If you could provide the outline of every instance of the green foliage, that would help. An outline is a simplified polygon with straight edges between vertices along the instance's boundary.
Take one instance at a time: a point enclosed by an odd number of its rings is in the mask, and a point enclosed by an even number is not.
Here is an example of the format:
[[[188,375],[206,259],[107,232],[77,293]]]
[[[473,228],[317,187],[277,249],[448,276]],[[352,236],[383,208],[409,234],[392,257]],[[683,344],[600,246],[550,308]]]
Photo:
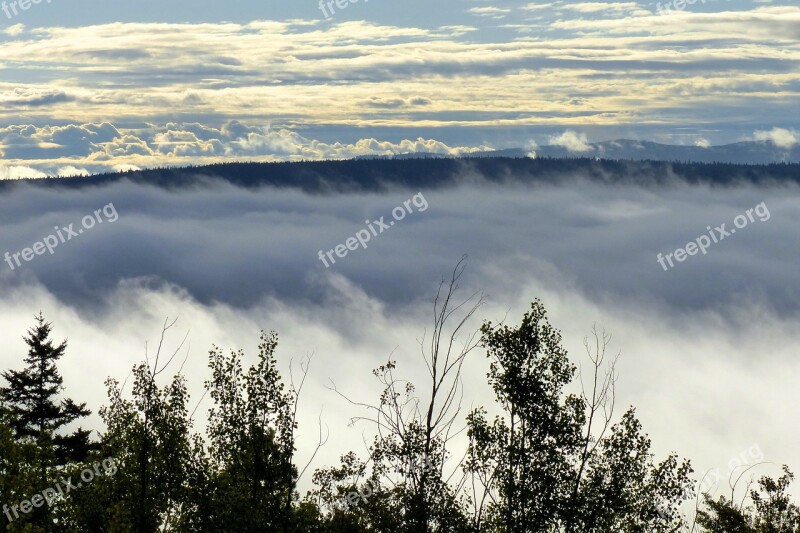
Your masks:
[[[103,449],[116,460],[117,474],[95,482],[91,485],[94,507],[105,509],[101,517],[95,512],[78,513],[73,517],[77,528],[87,531],[130,530],[145,532],[157,531],[162,525],[174,523],[185,504],[188,491],[186,479],[192,454],[191,425],[187,409],[188,396],[184,377],[177,375],[166,385],[161,387],[156,383],[157,373],[144,363],[133,367],[132,400],[124,399],[120,384],[111,378],[106,383],[111,404],[99,410],[107,429],[103,437]]]
[[[242,367],[243,352],[239,351],[226,356],[216,347],[210,352],[209,361],[212,377],[205,383],[215,406],[209,410],[208,439],[208,456],[204,458],[199,441],[196,456],[194,494],[201,499],[185,523],[209,531],[225,530],[251,532],[292,530],[294,526],[294,504],[298,498],[295,492],[297,470],[293,463],[295,422],[293,417],[294,399],[292,394],[285,391],[277,367],[274,353],[277,346],[277,335],[262,333],[257,363],[245,372]]]
[[[536,300],[517,328],[487,322],[482,328],[483,342],[490,360],[489,381],[495,392],[502,414],[489,421],[484,408],[475,409],[468,417],[470,444],[466,468],[482,481],[488,504],[484,512],[480,509],[478,526],[492,531],[515,532],[595,532],[616,531],[633,532],[672,531],[683,523],[674,513],[661,511],[675,506],[681,494],[690,484],[688,476],[691,471],[688,462],[678,465],[675,455],[656,466],[650,453],[650,445],[631,409],[605,435],[595,439],[590,425],[605,402],[613,392],[613,366],[607,385],[584,397],[565,393],[563,389],[575,379],[576,370],[561,345],[561,334],[551,327],[542,304]],[[602,434],[608,426],[610,412],[604,411],[606,416]]]
[[[548,531],[561,522],[561,502],[569,496],[570,482],[574,477],[570,459],[576,456],[581,446],[580,429],[584,421],[582,406],[577,396],[562,397],[562,390],[574,377],[575,371],[560,343],[560,335],[547,324],[543,307],[537,301],[516,330],[504,325],[495,329],[490,321],[482,327],[483,341],[490,359],[489,381],[505,416],[497,416],[490,424],[483,409],[477,409],[467,417],[471,442],[467,467],[483,479],[492,480],[485,489],[498,495],[488,507],[486,519],[495,529],[506,531]]]
[[[376,474],[367,477],[368,463],[360,460],[353,451],[341,456],[341,465],[337,467],[324,468],[316,470],[312,478],[315,487],[304,501],[315,506],[321,514],[320,518],[319,531],[342,533],[368,531],[402,531],[403,517],[398,514],[391,487],[382,485]]]
[[[573,531],[617,531],[629,533],[669,532],[677,530],[685,525],[676,508],[684,491],[689,490],[691,483],[688,477],[692,470],[687,460],[678,464],[678,458],[674,453],[656,465],[650,452],[651,442],[641,431],[641,424],[635,417],[634,409],[630,409],[623,416],[621,421],[612,428],[609,436],[601,440],[597,452],[591,455],[588,470],[570,514],[577,517]]]
[[[785,465],[782,476],[776,479],[764,475],[759,479],[757,488],[750,491],[749,495],[752,505],[748,506],[738,505],[721,495],[717,500],[713,500],[709,495],[705,495],[704,500],[706,507],[698,513],[698,524],[709,533],[795,533],[800,531],[800,508],[792,503],[787,491],[795,476]]]
[[[5,505],[0,516],[0,531],[4,532],[29,531],[47,531],[44,524],[39,517],[14,512],[11,507],[40,490],[41,484],[39,462],[39,447],[29,439],[15,440],[11,421],[11,417],[7,409],[0,405],[0,504]]]

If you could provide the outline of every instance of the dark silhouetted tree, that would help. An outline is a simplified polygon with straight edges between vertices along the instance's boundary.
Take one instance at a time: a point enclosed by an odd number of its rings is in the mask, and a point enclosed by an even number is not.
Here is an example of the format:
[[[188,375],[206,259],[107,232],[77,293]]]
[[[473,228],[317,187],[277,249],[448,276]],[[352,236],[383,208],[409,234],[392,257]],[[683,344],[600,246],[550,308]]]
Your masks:
[[[14,508],[21,500],[39,491],[41,486],[39,461],[39,452],[35,442],[29,439],[17,440],[14,435],[8,410],[0,404],[0,502],[3,506],[0,516],[0,531],[25,531],[46,533],[50,531],[49,524],[43,522],[41,516],[25,514]]]
[[[53,444],[56,465],[63,465],[70,461],[81,460],[85,458],[90,448],[90,432],[80,429],[64,435],[60,432],[64,427],[91,414],[85,403],[79,404],[68,398],[59,398],[63,390],[63,379],[56,365],[65,354],[67,341],[55,346],[50,338],[52,327],[40,313],[36,318],[36,324],[24,339],[29,348],[25,361],[27,366],[22,370],[10,370],[2,373],[8,386],[0,388],[0,398],[9,407],[16,438],[32,437],[43,447]]]
[[[738,504],[734,502],[732,493],[730,498],[721,495],[716,501],[708,494],[704,494],[704,508],[698,512],[697,523],[708,533],[795,533],[800,531],[800,508],[792,502],[787,492],[789,486],[794,479],[792,472],[784,465],[782,476],[777,479],[767,476],[761,476],[755,489],[749,490],[749,486],[744,500],[749,499],[749,505],[745,505],[745,500]]]
[[[322,488],[311,495],[324,509],[330,525],[344,531],[389,531],[421,533],[450,531],[461,532],[470,529],[467,499],[463,490],[465,475],[459,465],[447,464],[453,454],[450,441],[464,429],[458,425],[464,388],[461,378],[462,367],[467,357],[477,346],[477,333],[465,331],[470,319],[483,303],[482,295],[475,293],[462,300],[455,300],[466,261],[462,258],[448,280],[442,281],[433,304],[433,326],[430,335],[419,341],[420,352],[430,377],[424,385],[422,398],[413,384],[396,376],[396,362],[390,361],[373,371],[383,390],[376,405],[354,402],[344,395],[340,395],[368,413],[352,420],[367,422],[375,427],[376,435],[369,449],[369,460],[361,462],[354,453],[343,456],[341,468],[317,470],[315,480]],[[357,504],[343,505],[349,497],[358,500]]]
[[[197,505],[192,516],[187,516],[187,523],[197,530],[213,531],[272,532],[303,531],[297,524],[296,512],[298,471],[293,463],[296,420],[295,407],[299,391],[292,388],[286,390],[277,367],[275,356],[278,336],[262,334],[259,346],[258,362],[245,371],[242,367],[243,352],[239,351],[226,356],[221,349],[215,347],[208,356],[212,377],[205,384],[214,405],[209,412],[207,456],[201,456],[196,464],[194,485]]]
[[[567,394],[563,391],[575,378],[576,370],[561,345],[561,334],[548,323],[544,306],[536,300],[517,328],[487,322],[482,328],[483,342],[491,362],[488,377],[502,412],[490,422],[484,409],[476,409],[468,417],[470,445],[466,466],[481,488],[476,515],[476,529],[506,532],[668,532],[682,526],[682,518],[665,510],[673,507],[690,484],[688,477],[691,469],[687,461],[679,465],[674,455],[655,466],[650,453],[650,441],[644,436],[631,408],[616,425],[610,426],[613,401],[614,363],[604,377],[600,374],[608,337],[595,333],[596,349],[589,354],[594,364],[593,387],[581,395]]]
[[[127,399],[123,394],[123,387],[116,380],[110,379],[106,381],[110,404],[100,409],[100,414],[107,427],[102,439],[103,452],[113,457],[116,469],[115,475],[96,479],[92,484],[83,505],[73,511],[72,519],[76,531],[134,531],[144,533],[173,528],[186,508],[190,506],[187,497],[188,472],[195,440],[191,433],[192,422],[187,408],[189,398],[185,379],[179,370],[165,386],[158,385],[158,379],[168,368],[183,346],[186,338],[171,353],[164,351],[165,334],[175,325],[174,321],[163,326],[157,350],[152,359],[146,354],[147,361],[135,366],[132,371],[133,376],[132,399]]]
[[[35,442],[37,448],[38,492],[51,485],[55,476],[55,468],[62,467],[72,461],[84,460],[91,449],[90,432],[79,428],[71,432],[64,431],[67,426],[90,414],[85,404],[77,404],[71,399],[61,397],[64,390],[63,379],[56,365],[64,355],[67,347],[66,340],[56,346],[50,338],[52,327],[40,313],[35,319],[36,323],[24,339],[29,349],[24,361],[27,366],[21,370],[9,370],[2,373],[8,385],[0,389],[0,400],[8,410],[9,419],[16,439]],[[52,515],[49,505],[33,509],[31,521],[45,528],[52,528]]]

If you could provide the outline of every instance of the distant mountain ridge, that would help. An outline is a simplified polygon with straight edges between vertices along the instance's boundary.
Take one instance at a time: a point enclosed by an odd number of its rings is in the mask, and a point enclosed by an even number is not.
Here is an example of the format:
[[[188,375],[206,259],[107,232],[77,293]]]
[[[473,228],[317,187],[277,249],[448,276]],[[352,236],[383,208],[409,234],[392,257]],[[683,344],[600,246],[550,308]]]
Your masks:
[[[234,162],[182,168],[135,170],[88,176],[15,180],[0,180],[0,192],[23,186],[76,188],[107,185],[118,182],[128,182],[176,190],[195,187],[205,187],[222,182],[241,188],[273,187],[298,189],[313,194],[330,194],[354,192],[385,192],[397,188],[422,190],[452,187],[466,183],[523,184],[562,184],[579,180],[645,186],[656,186],[672,184],[680,181],[692,184],[702,183],[717,186],[730,186],[744,183],[759,184],[800,183],[800,163],[773,163],[762,165],[742,165],[726,163],[690,163],[655,161],[626,161],[594,158],[500,157],[443,158],[442,157],[260,163],[256,162]]]
[[[531,156],[551,158],[597,158],[613,160],[654,161],[745,164],[769,164],[773,163],[800,162],[800,143],[786,149],[771,142],[761,141],[748,141],[710,147],[661,144],[649,141],[621,140],[588,143],[579,151],[558,145],[548,145],[530,149],[518,148],[477,152],[469,155],[469,157],[491,158],[500,157],[518,158]],[[456,157],[442,154],[420,152],[385,156],[365,156],[359,159],[404,159],[447,158]]]

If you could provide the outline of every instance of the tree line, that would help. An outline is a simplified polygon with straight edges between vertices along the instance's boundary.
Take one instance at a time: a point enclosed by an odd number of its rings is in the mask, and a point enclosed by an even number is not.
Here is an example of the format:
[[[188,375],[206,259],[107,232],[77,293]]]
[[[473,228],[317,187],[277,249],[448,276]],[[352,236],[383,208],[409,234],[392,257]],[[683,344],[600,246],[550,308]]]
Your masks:
[[[440,287],[433,305],[433,328],[418,343],[429,378],[417,385],[402,379],[396,361],[387,361],[372,372],[382,391],[373,402],[363,402],[332,386],[354,409],[353,421],[373,428],[364,450],[344,452],[338,465],[312,470],[297,461],[297,410],[310,361],[301,363],[302,375],[285,379],[277,369],[278,335],[262,332],[255,364],[245,366],[243,352],[210,349],[205,392],[210,401],[205,432],[196,431],[179,351],[162,348],[175,322],[164,324],[157,350],[134,368],[126,381],[106,380],[108,403],[98,409],[104,428],[95,434],[76,425],[91,413],[87,405],[68,398],[58,366],[68,344],[52,340],[52,326],[40,313],[24,338],[29,349],[22,369],[3,372],[4,386],[0,387],[0,530],[12,532],[149,532],[161,531],[258,532],[635,532],[784,533],[800,531],[800,510],[787,492],[794,475],[786,466],[779,478],[763,476],[744,486],[745,498],[693,494],[692,466],[675,452],[658,460],[632,406],[618,415],[615,409],[616,358],[607,352],[611,336],[594,328],[585,343],[591,371],[581,375],[562,345],[561,333],[550,324],[543,304],[537,299],[516,325],[487,321],[475,332],[467,328],[484,301],[479,293],[460,299],[459,292],[460,264]],[[487,378],[496,398],[493,405],[465,410],[464,361],[482,352],[488,364]],[[696,501],[696,512],[685,514],[682,504],[689,493]],[[299,480],[307,475],[314,487],[300,495]],[[327,441],[321,426],[313,456]]]
[[[479,176],[488,183],[558,184],[577,179],[587,179],[594,182],[641,186],[670,186],[679,181],[712,186],[723,186],[796,184],[800,182],[800,163],[774,163],[762,165],[639,160],[615,160],[580,157],[569,158],[485,157],[461,157],[456,158],[364,159],[284,162],[229,162],[179,168],[159,168],[107,173],[88,176],[36,178],[20,180],[0,180],[0,192],[27,185],[42,187],[75,188],[93,187],[122,182],[128,182],[171,190],[207,186],[210,180],[220,180],[242,188],[254,189],[265,187],[298,189],[310,194],[369,192],[386,192],[397,188],[430,190],[458,186]]]

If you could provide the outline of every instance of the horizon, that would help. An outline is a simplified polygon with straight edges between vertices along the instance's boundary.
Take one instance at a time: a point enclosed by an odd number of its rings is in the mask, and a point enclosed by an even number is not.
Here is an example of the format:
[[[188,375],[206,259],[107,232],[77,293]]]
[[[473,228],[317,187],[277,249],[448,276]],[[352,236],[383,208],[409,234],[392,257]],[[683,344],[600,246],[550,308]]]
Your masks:
[[[398,161],[420,159],[433,155],[440,159],[465,160],[484,159],[489,158],[498,160],[509,159],[569,160],[590,162],[649,163],[656,163],[668,165],[694,165],[701,166],[728,165],[734,167],[768,167],[774,165],[800,165],[800,153],[797,160],[779,160],[743,163],[721,160],[708,160],[676,159],[652,158],[631,158],[581,154],[553,155],[490,155],[494,152],[524,150],[519,148],[509,148],[501,150],[458,155],[441,154],[434,152],[401,152],[393,154],[377,154],[338,159],[278,160],[265,161],[242,159],[234,159],[208,163],[158,166],[117,170],[99,170],[93,173],[83,172],[67,175],[47,175],[28,177],[0,178],[0,181],[29,181],[112,176],[121,174],[142,173],[166,170],[185,171],[197,169],[208,169],[216,166],[260,164],[264,165],[307,164],[362,161],[393,160]],[[591,144],[611,143],[622,141],[649,143],[678,148],[702,148],[625,139],[616,139]],[[704,147],[702,149],[720,148],[742,144],[766,145],[769,141],[741,141],[736,143]],[[559,147],[559,145],[545,145],[540,148]],[[421,156],[419,157],[398,157],[400,156]]]

